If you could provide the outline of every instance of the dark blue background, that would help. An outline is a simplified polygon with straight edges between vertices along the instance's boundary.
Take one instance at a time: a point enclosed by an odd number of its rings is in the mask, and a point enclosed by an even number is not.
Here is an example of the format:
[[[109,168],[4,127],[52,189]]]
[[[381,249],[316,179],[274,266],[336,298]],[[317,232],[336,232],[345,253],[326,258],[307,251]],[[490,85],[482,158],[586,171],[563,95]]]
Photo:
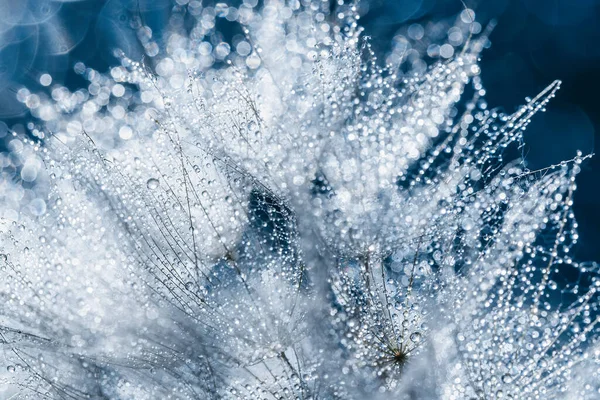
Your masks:
[[[533,96],[555,79],[563,80],[562,89],[545,112],[536,116],[526,133],[529,167],[533,169],[544,167],[573,157],[578,148],[586,154],[594,151],[600,130],[600,111],[598,99],[600,92],[600,0],[464,0],[465,4],[476,11],[478,21],[484,25],[493,18],[499,23],[491,35],[492,46],[482,54],[482,78],[488,93],[488,103],[493,107],[502,106],[508,113],[524,102],[525,96]],[[135,35],[129,26],[136,13],[142,15],[146,24],[150,25],[158,39],[168,22],[170,0],[138,0],[133,0],[87,1],[59,3],[48,0],[0,0],[0,20],[10,20],[12,13],[17,12],[11,4],[23,2],[34,11],[27,23],[4,34],[0,46],[0,118],[12,129],[22,131],[25,117],[19,104],[11,100],[20,86],[36,86],[40,74],[47,72],[54,76],[54,80],[75,89],[85,83],[71,70],[75,61],[84,61],[87,65],[102,71],[115,62],[111,49],[117,46],[135,50]],[[388,51],[391,39],[403,24],[420,23],[447,18],[458,13],[465,7],[460,0],[374,0],[365,8],[369,11],[361,20],[377,52]],[[600,261],[600,154],[585,163],[579,176],[574,208],[580,227],[580,242],[574,251],[578,259]],[[51,31],[60,22],[67,36]]]

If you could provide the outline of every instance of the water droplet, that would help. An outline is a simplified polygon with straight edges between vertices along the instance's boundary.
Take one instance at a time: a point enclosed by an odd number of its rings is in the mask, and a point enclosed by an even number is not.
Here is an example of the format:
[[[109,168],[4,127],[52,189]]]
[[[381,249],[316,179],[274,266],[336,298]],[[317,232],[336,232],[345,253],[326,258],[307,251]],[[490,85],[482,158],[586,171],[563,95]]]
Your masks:
[[[512,382],[513,380],[512,375],[508,374],[506,374],[502,376],[502,382],[506,384],[508,384]]]
[[[410,335],[410,340],[414,343],[418,343],[421,341],[422,337],[421,333],[417,332],[415,332]]]
[[[155,178],[149,178],[147,182],[147,188],[153,190],[158,188],[159,184],[159,180]]]
[[[16,370],[14,365],[11,365],[7,366],[7,371],[12,373],[16,371],[14,370]]]

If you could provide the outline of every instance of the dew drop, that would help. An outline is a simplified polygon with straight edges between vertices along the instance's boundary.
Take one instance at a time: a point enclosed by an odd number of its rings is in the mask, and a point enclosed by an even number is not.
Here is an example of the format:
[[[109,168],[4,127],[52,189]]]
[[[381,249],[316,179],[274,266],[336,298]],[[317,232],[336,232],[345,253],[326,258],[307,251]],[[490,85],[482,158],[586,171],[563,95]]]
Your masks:
[[[253,133],[253,134],[257,133],[258,129],[256,122],[252,121],[248,123],[247,128],[249,132],[249,133]]]
[[[410,335],[410,340],[414,343],[418,343],[421,341],[422,337],[421,333],[417,332],[415,332]]]
[[[159,180],[155,178],[149,178],[147,182],[147,188],[153,190],[157,189],[159,185]]]

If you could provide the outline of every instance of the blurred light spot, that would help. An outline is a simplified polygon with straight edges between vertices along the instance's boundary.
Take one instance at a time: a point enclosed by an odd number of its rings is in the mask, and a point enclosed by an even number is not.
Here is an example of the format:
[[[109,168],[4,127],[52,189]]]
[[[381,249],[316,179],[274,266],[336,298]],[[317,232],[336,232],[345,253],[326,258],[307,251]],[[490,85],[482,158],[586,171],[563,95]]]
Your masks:
[[[46,204],[43,199],[37,198],[33,200],[29,203],[29,208],[32,214],[36,216],[40,216],[44,214],[46,211]]]
[[[448,44],[445,44],[441,46],[439,52],[442,57],[447,58],[451,58],[454,54],[454,48],[452,45]]]
[[[471,9],[466,9],[461,12],[460,17],[462,22],[466,24],[469,24],[475,22],[475,16],[476,18],[475,12]]]
[[[130,140],[133,135],[133,131],[130,126],[124,125],[119,130],[119,137],[124,140]]]
[[[39,79],[40,84],[47,87],[48,86],[52,83],[52,79],[51,75],[45,73],[41,75]]]
[[[416,40],[420,40],[424,37],[425,31],[422,25],[418,24],[412,24],[408,29],[408,36],[413,39]]]
[[[117,84],[113,86],[112,91],[113,96],[117,97],[121,97],[123,96],[125,92],[125,88],[124,86],[120,84]]]
[[[247,56],[251,51],[251,47],[249,43],[245,41],[240,41],[236,46],[236,50],[239,55],[243,56]]]
[[[428,56],[433,58],[439,56],[440,52],[440,46],[436,44],[431,44],[433,45],[428,46],[427,50],[427,54]]]
[[[27,162],[22,169],[20,174],[23,181],[28,182],[32,182],[36,180],[38,173],[39,166],[35,163],[31,162]]]

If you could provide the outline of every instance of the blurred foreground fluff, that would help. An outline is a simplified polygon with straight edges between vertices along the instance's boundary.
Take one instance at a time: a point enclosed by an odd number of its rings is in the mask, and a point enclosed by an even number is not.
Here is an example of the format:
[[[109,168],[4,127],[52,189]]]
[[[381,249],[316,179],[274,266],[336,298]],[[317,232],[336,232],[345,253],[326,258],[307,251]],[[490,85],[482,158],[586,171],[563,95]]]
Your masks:
[[[571,204],[583,155],[544,170],[530,171],[520,156],[523,129],[554,95],[560,83],[555,81],[511,116],[486,107],[477,60],[488,39],[466,9],[450,27],[450,42],[432,47],[441,57],[428,68],[416,45],[402,39],[383,67],[361,34],[356,7],[350,4],[303,0],[202,7],[198,1],[177,1],[162,51],[140,20],[133,24],[148,56],[139,61],[126,58],[107,75],[76,64],[90,86],[74,93],[55,85],[49,94],[18,91],[39,124],[29,123],[30,137],[14,137],[2,181],[0,357],[0,396],[19,399],[600,399],[600,353],[597,266],[573,261],[568,252],[578,238]],[[235,35],[232,43],[215,43],[222,20]],[[426,30],[415,35],[425,42]]]

